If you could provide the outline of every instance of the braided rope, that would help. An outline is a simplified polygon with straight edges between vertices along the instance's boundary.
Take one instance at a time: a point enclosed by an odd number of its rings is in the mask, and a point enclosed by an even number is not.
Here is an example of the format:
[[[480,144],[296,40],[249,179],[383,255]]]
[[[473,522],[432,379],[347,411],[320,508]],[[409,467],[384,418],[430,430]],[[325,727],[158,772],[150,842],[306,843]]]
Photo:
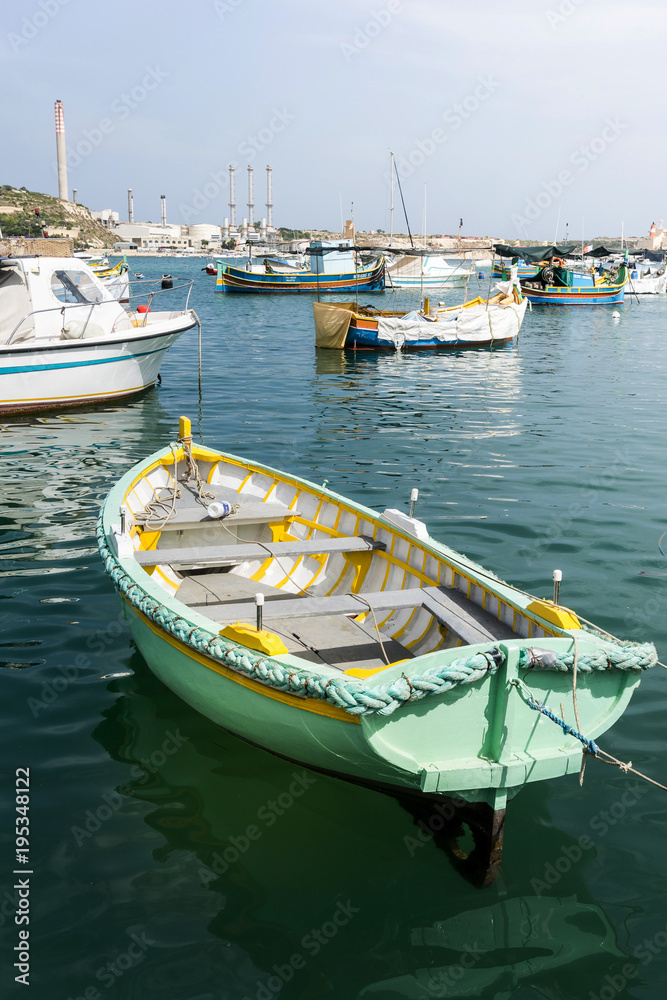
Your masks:
[[[356,716],[376,714],[387,717],[406,703],[418,701],[428,696],[443,694],[461,684],[470,684],[496,672],[506,659],[498,648],[457,659],[446,665],[429,668],[421,674],[408,676],[404,673],[397,679],[376,687],[368,687],[353,678],[323,676],[264,657],[219,635],[189,622],[146,593],[122,567],[107,545],[101,514],[96,531],[98,545],[105,567],[115,586],[137,610],[154,623],[189,647],[224,664],[240,674],[283,692],[323,700]],[[527,666],[535,656],[533,650],[520,650]],[[579,656],[578,669],[586,670],[589,656]],[[608,653],[600,651],[606,669],[612,665]],[[635,665],[623,666],[620,661],[616,666],[620,669],[639,669]],[[554,654],[559,662],[567,660],[567,654]],[[568,669],[560,665],[555,669]],[[591,657],[599,655],[597,650]]]
[[[657,663],[657,652],[652,643],[634,643],[616,640],[613,645],[609,644],[604,648],[596,649],[577,657],[577,670],[584,673],[614,669],[626,671],[636,671],[649,669]],[[525,648],[520,651],[518,666],[522,668],[554,669],[560,672],[572,672],[575,661],[575,651],[559,652],[534,648]]]

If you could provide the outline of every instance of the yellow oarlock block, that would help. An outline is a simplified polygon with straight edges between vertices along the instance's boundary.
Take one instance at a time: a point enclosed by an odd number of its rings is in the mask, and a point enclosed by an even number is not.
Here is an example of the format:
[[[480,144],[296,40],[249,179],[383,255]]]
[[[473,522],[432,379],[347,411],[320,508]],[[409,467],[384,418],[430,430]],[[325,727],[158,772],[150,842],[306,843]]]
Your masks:
[[[350,668],[344,671],[345,674],[361,679],[367,678],[377,673],[389,668],[408,661],[409,658],[405,658],[388,664],[384,664],[378,667],[372,668]]]
[[[555,605],[552,601],[542,600],[536,600],[527,606],[527,611],[532,612],[550,623],[562,629],[580,629],[581,625],[575,613],[569,609],[560,605]]]
[[[252,624],[238,622],[227,626],[218,633],[223,637],[238,643],[246,647],[270,656],[289,653],[287,648],[279,636],[266,630],[258,630]]]

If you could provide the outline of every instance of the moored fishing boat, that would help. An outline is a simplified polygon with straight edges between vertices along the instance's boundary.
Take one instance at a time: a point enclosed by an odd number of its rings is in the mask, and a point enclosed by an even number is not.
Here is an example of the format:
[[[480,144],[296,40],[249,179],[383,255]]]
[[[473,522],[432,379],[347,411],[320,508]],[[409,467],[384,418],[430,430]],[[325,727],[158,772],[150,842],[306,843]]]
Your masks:
[[[596,272],[594,268],[587,268],[583,261],[609,255],[610,251],[603,247],[582,247],[580,264],[568,267],[566,260],[571,254],[579,252],[576,244],[524,247],[496,244],[493,251],[501,257],[512,259],[516,265],[520,259],[528,265],[538,265],[537,274],[521,279],[521,293],[533,304],[576,305],[614,305],[623,303],[628,276],[628,270],[624,263],[614,270]]]
[[[580,771],[582,747],[595,756],[595,739],[622,714],[643,670],[657,660],[653,646],[624,643],[603,634],[557,603],[522,593],[429,535],[423,522],[392,508],[380,514],[313,483],[257,463],[192,443],[189,422],[182,418],[179,439],[128,471],[106,498],[97,530],[104,565],[120,594],[135,641],[152,670],[173,691],[214,722],[280,756],[335,775],[403,795],[442,801],[456,795],[480,820],[472,829],[492,875],[498,863],[506,800],[525,783]],[[536,722],[544,704],[571,723]]]
[[[320,294],[383,291],[385,279],[385,262],[382,256],[367,263],[357,263],[354,247],[351,240],[335,241],[313,241],[309,246],[310,267],[306,269],[297,269],[286,264],[279,267],[269,261],[261,265],[254,265],[249,261],[245,268],[231,266],[220,258],[217,262],[216,292],[304,293]]]
[[[628,268],[622,264],[616,272],[590,273],[579,273],[553,263],[543,266],[535,277],[523,280],[521,284],[522,294],[534,304],[567,305],[610,305],[623,304],[626,286],[628,282]]]
[[[424,308],[406,313],[380,310],[372,306],[359,306],[354,303],[313,303],[317,347],[335,349],[345,348],[383,350],[424,349],[457,350],[469,348],[495,347],[510,343],[518,336],[527,306],[514,275],[508,282],[497,285],[498,292],[487,300],[477,297],[459,306],[441,307],[431,312],[429,299],[424,299]]]
[[[180,335],[198,322],[195,314],[186,307],[182,310],[152,311],[154,293],[148,293],[136,311],[123,309],[110,290],[80,259],[66,257],[0,257],[0,414],[69,406],[115,399],[137,393],[155,383],[164,354]]]

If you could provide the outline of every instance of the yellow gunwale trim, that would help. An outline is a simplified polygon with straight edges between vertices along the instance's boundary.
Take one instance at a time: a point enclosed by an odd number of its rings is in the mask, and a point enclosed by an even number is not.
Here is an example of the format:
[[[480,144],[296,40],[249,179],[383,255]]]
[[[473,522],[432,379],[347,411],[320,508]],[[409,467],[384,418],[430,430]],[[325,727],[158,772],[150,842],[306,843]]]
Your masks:
[[[385,587],[392,563],[430,585],[440,585],[428,576],[392,554],[397,540],[408,541],[408,552],[422,549],[420,542],[392,524],[383,521],[381,514],[370,516],[342,501],[301,483],[286,474],[279,477],[274,481],[294,487],[297,492],[289,508],[303,494],[320,500],[314,517],[319,516],[323,503],[334,504],[339,510],[337,524],[342,513],[346,512],[373,525],[373,537],[378,529],[388,530],[393,536],[389,552],[374,551],[374,555],[386,560],[388,564],[384,583],[381,589]],[[550,636],[567,635],[567,630],[557,626],[551,628],[537,615],[531,614],[529,607],[523,608],[510,599],[492,591],[487,584],[474,577],[472,569],[468,571],[453,563],[445,555],[428,552],[440,563],[437,576],[440,581],[443,569],[448,568],[452,574],[452,586],[461,590],[456,584],[457,576],[468,584],[468,594],[470,584],[481,587],[485,595],[482,606],[486,606],[486,594],[499,601],[498,620],[503,622],[501,606],[504,605]],[[200,445],[193,444],[192,451],[193,457],[228,465],[245,470],[247,474],[237,489],[239,495],[250,478],[256,473],[274,479],[275,473],[252,463],[238,460]],[[161,457],[140,473],[128,488],[124,498],[124,502],[137,483],[157,467],[173,465],[173,453],[168,449]],[[299,523],[334,537],[341,537],[341,533],[307,518],[298,516],[293,518],[293,523]],[[328,593],[332,594],[340,582],[340,578]],[[183,455],[182,448],[177,451],[180,460]],[[475,303],[472,299],[464,307],[469,307]],[[312,537],[312,529],[307,536]]]
[[[135,615],[154,633],[178,650],[197,662],[232,681],[259,694],[295,708],[307,711],[340,721],[361,725],[360,719],[326,702],[313,699],[308,699],[274,690],[260,683],[244,676],[208,657],[195,651],[191,647],[172,636],[157,626],[131,603],[126,596],[122,595],[124,600]]]

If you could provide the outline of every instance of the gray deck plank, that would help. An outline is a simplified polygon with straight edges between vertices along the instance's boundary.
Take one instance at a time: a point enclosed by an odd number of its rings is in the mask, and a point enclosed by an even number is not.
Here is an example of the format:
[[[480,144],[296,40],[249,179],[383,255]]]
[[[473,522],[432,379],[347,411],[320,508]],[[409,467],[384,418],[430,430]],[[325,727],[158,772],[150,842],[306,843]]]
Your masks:
[[[357,615],[369,611],[368,605],[354,594],[326,597],[305,597],[297,601],[293,597],[282,600],[276,600],[264,608],[264,618],[291,617],[305,618],[330,615]],[[423,596],[418,587],[411,590],[387,591],[365,595],[377,612],[403,608],[412,608],[422,604]],[[215,621],[226,620],[235,615],[247,614],[247,605],[241,603],[234,605],[227,605],[223,608],[207,607],[207,614]]]
[[[259,498],[241,494],[230,488],[217,484],[205,484],[206,492],[214,494],[214,499],[240,505],[240,510],[224,519],[224,523],[229,525],[271,521],[276,521],[298,513],[283,504],[275,502],[264,502]],[[176,500],[175,516],[162,526],[162,531],[184,530],[188,528],[217,525],[218,519],[208,517],[206,506],[213,501],[210,497],[205,498],[206,505],[199,502],[196,490],[190,483],[179,482],[180,497]],[[164,487],[157,491],[158,495],[169,496],[170,490]],[[160,522],[162,518],[156,517],[156,522]]]
[[[266,543],[244,542],[237,544],[142,550],[136,552],[135,559],[140,566],[166,564],[176,567],[191,564],[202,566],[213,566],[259,559],[263,560],[271,556],[279,557],[283,555],[287,557],[314,554],[328,554],[381,549],[386,549],[385,544],[363,536],[340,538],[327,538]]]
[[[461,595],[463,606],[449,596],[454,592],[435,587],[371,593],[363,595],[377,612],[423,607],[467,645],[516,637],[508,628]],[[311,618],[330,615],[358,615],[369,610],[360,595],[347,594],[328,597],[302,597],[296,601],[292,598],[282,600],[277,597],[264,607],[264,620],[283,617],[298,618]],[[217,606],[208,606],[205,613],[215,621],[228,621],[248,614],[248,604],[232,604]]]
[[[456,589],[436,587],[423,587],[425,593],[438,604],[443,604],[450,608],[455,605],[464,620],[469,620],[478,628],[486,631],[487,637],[499,640],[517,638],[518,634],[513,631],[511,627],[497,619],[491,614],[480,607]]]

